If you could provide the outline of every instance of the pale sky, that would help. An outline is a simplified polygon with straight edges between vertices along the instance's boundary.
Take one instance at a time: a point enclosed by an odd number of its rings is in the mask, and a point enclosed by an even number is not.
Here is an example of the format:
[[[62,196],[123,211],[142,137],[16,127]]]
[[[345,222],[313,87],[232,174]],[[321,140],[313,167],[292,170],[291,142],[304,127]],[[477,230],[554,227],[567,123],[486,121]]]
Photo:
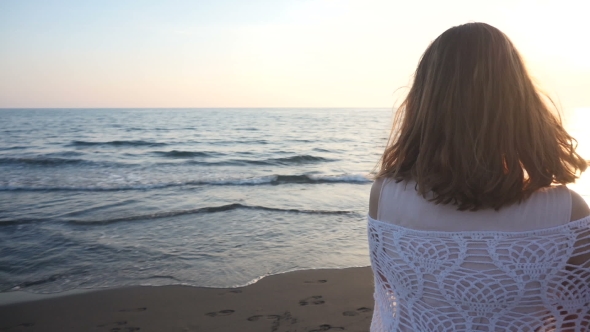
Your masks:
[[[299,0],[120,1],[58,1],[0,0],[0,107],[86,108],[91,107],[374,107],[391,108],[403,95],[420,57],[430,42],[449,27],[473,21],[487,22],[505,32],[523,55],[531,72],[541,86],[559,102],[565,111],[590,107],[590,22],[583,1],[455,1]]]

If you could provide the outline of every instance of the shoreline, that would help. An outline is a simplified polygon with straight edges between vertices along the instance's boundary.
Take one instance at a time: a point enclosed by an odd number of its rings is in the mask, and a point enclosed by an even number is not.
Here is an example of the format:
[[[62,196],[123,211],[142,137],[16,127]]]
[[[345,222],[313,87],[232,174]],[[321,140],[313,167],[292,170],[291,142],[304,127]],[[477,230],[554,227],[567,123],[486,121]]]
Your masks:
[[[359,268],[372,267],[369,265],[364,266],[353,266],[330,268],[321,268],[297,269],[260,276],[251,280],[244,284],[232,286],[222,287],[198,286],[187,284],[153,285],[146,284],[142,285],[107,286],[100,288],[76,288],[58,292],[46,293],[38,293],[20,289],[3,292],[0,292],[0,306],[33,301],[37,301],[52,298],[84,293],[108,290],[129,288],[136,287],[166,287],[177,286],[198,288],[211,289],[234,289],[246,287],[259,282],[263,279],[268,277],[300,271],[329,270],[342,270],[354,268]]]
[[[97,291],[101,291],[104,289],[74,289],[61,292],[51,293],[35,293],[19,290],[0,293],[0,307],[2,306],[28,302],[37,301],[54,298],[72,295]],[[106,288],[103,290],[110,289],[111,288]]]
[[[35,294],[45,298],[0,305],[0,331],[7,331],[221,331],[339,331],[367,331],[370,324],[373,306],[373,275],[370,267],[353,267],[355,268],[302,270],[267,276],[248,286],[233,288],[207,288],[188,286],[136,286],[82,291],[68,294],[60,293],[56,296]]]

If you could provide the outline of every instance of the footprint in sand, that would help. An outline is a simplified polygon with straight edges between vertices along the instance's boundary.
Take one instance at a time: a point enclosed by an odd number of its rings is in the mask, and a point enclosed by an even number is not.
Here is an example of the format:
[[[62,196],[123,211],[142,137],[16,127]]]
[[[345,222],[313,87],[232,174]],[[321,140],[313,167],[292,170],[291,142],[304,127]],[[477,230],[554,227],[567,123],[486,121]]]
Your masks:
[[[323,296],[319,295],[315,296],[312,296],[299,301],[299,305],[301,306],[305,306],[309,304],[317,305],[322,304],[326,303],[325,302],[323,299]]]
[[[223,316],[227,316],[232,314],[236,311],[229,309],[225,309],[227,310],[223,310],[216,312],[211,312],[204,314],[207,316],[212,317]]]
[[[325,283],[328,281],[324,279],[320,280],[310,281],[306,281],[303,283]]]
[[[137,308],[123,309],[119,310],[119,312],[138,312],[145,311],[148,309],[145,307],[141,307]]]
[[[314,329],[307,332],[315,332],[328,331],[332,330],[333,331],[342,331],[346,329],[343,327],[335,327],[328,324],[322,324],[324,325],[320,325],[318,329]]]
[[[232,289],[234,290],[230,290],[229,292],[234,293],[242,293],[242,290],[236,289]]]
[[[271,328],[270,332],[277,332],[283,326],[291,326],[297,323],[298,319],[294,317],[288,311],[281,315],[255,315],[246,319],[251,322],[258,321],[264,319],[272,321]]]
[[[34,326],[34,323],[21,323],[21,324],[14,326],[2,328],[0,328],[0,331],[8,331],[14,328],[25,327],[30,327]]]
[[[109,331],[114,332],[133,332],[138,331],[141,329],[138,327],[125,327],[121,328],[118,327],[114,328],[113,328]]]
[[[281,316],[279,315],[253,315],[255,316],[248,317],[247,320],[250,321],[257,321],[261,319],[276,320],[281,318]]]
[[[97,326],[97,327],[101,327],[116,326],[126,325],[127,323],[127,321],[119,321],[115,322],[105,323],[98,325]]]
[[[371,312],[372,310],[371,308],[363,307],[356,309],[356,311],[347,311],[343,312],[343,315],[346,316],[355,316],[359,314],[359,312],[362,313]]]
[[[123,325],[127,325],[127,321],[119,321],[115,322],[105,323],[96,326],[100,328],[106,327],[107,328],[111,326],[116,326],[109,329],[110,332],[133,332],[138,331],[141,329],[138,327],[129,326],[125,326]]]

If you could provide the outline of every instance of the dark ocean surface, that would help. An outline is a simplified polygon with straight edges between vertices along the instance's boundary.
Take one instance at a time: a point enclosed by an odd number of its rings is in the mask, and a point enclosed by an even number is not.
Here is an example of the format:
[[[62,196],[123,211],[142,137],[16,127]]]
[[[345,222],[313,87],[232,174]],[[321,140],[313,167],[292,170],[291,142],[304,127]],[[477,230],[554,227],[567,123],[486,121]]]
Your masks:
[[[367,178],[379,159],[391,125],[392,110],[386,109],[65,109],[20,110],[0,110],[0,292],[19,290],[42,293],[59,292],[72,289],[138,285],[159,285],[180,284],[215,287],[239,286],[254,282],[264,276],[298,269],[337,268],[369,265],[366,238],[366,215],[371,181]]]

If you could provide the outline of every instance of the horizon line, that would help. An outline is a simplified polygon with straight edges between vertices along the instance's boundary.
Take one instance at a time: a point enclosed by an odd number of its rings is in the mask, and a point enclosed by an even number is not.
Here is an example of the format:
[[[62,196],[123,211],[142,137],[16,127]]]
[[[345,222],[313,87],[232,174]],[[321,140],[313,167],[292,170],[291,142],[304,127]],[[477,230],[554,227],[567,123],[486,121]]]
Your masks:
[[[0,110],[37,109],[106,109],[349,109],[353,108],[366,109],[388,109],[394,107],[360,106],[348,106],[326,107],[309,106],[301,107],[290,107],[285,107],[0,107]]]

